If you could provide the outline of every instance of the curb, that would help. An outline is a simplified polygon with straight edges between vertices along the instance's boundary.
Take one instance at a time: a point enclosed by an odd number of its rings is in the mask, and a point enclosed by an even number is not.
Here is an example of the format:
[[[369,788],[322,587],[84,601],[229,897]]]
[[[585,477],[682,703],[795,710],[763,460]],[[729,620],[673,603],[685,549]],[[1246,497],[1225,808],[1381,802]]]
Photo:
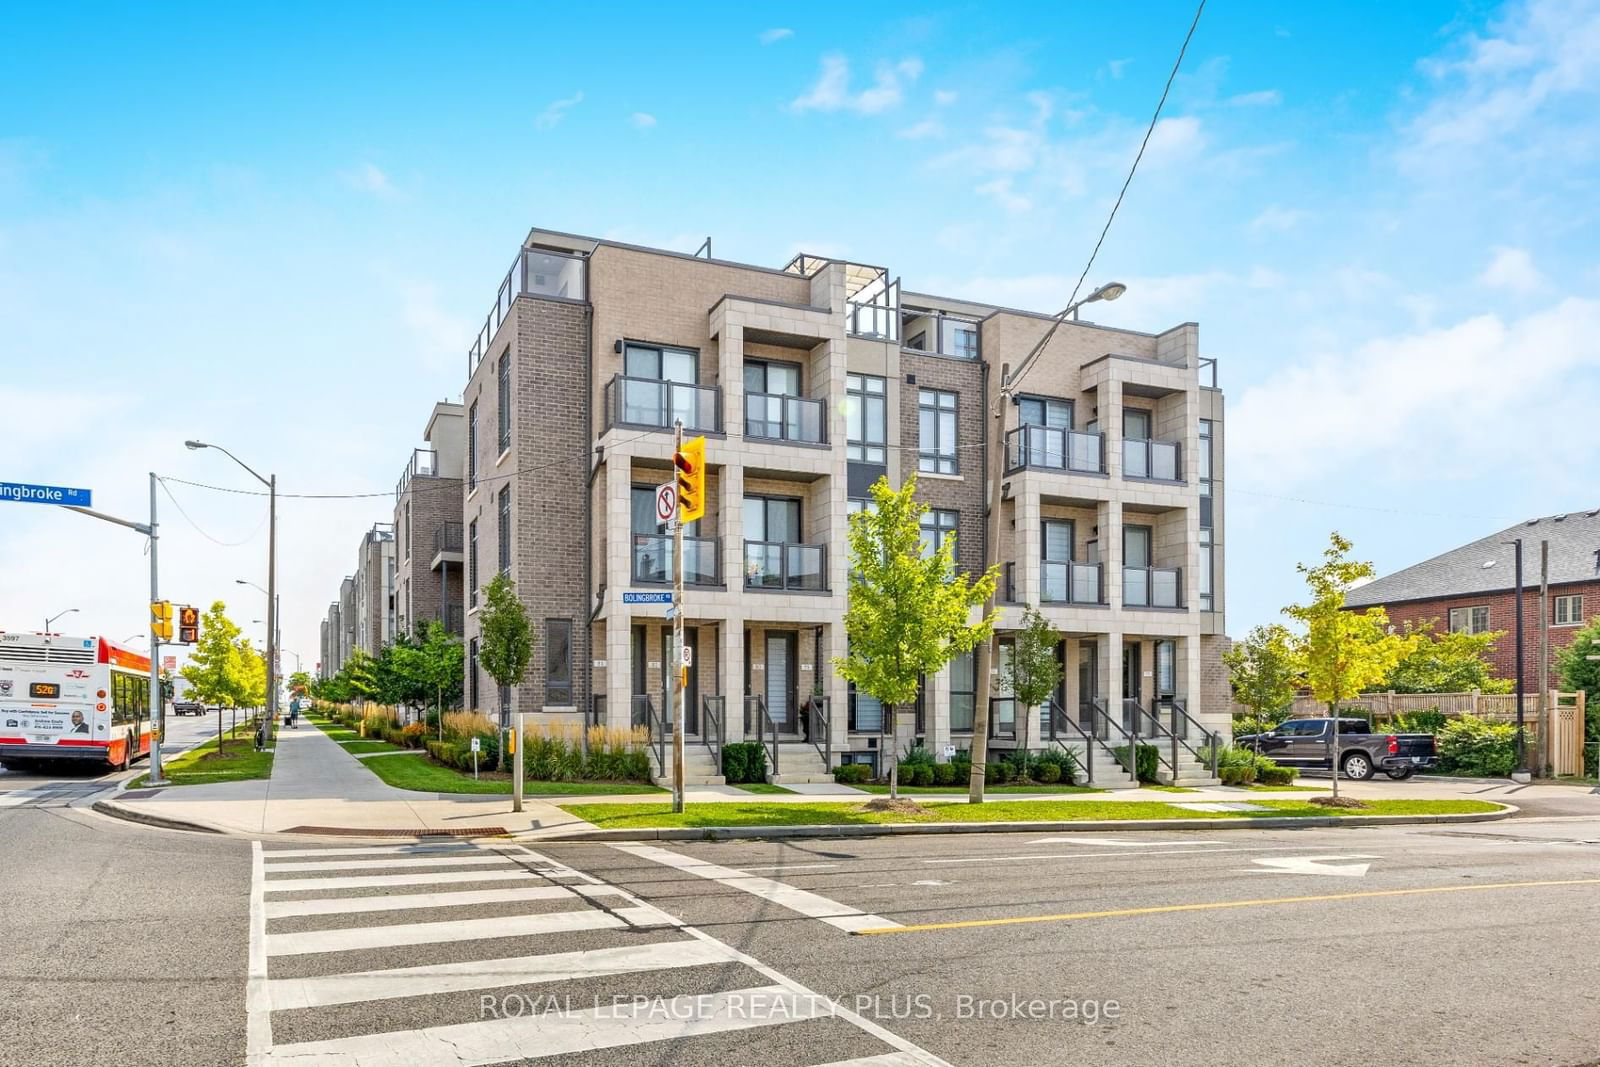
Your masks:
[[[141,811],[110,800],[102,799],[90,804],[90,809],[100,814],[117,819],[164,829],[220,835],[239,836],[217,827],[202,823],[172,818]]]
[[[1239,819],[1080,820],[1047,822],[986,822],[847,825],[716,827],[596,830],[540,835],[536,831],[513,834],[514,839],[545,842],[689,841],[720,841],[744,839],[820,838],[935,835],[974,833],[999,833],[1143,831],[1284,829],[1446,824],[1500,821],[1515,815],[1520,809],[1507,803],[1502,811],[1435,815],[1386,815],[1330,817],[1283,817]]]

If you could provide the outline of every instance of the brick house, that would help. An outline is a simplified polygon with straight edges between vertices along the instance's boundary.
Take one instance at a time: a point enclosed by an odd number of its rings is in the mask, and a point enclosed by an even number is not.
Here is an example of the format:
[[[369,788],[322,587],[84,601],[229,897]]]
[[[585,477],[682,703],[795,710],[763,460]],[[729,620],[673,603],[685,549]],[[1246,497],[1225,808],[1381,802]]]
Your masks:
[[[1366,584],[1346,596],[1349,607],[1385,606],[1393,624],[1433,622],[1439,630],[1472,632],[1504,631],[1494,644],[1491,659],[1497,676],[1515,678],[1515,555],[1511,542],[1520,538],[1523,544],[1523,619],[1524,687],[1535,692],[1541,684],[1538,658],[1541,616],[1540,577],[1540,544],[1549,543],[1548,609],[1550,661],[1544,673],[1544,686],[1556,686],[1555,655],[1570,643],[1576,630],[1600,611],[1600,509],[1596,510],[1531,519]]]

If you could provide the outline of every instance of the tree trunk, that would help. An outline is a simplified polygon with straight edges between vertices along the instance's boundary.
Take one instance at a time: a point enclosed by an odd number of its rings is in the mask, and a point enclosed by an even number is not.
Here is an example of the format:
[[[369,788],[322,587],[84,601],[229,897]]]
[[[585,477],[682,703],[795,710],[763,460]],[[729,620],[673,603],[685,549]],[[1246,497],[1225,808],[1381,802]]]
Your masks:
[[[1339,797],[1339,722],[1337,714],[1337,705],[1330,702],[1330,735],[1328,747],[1332,780],[1332,795],[1336,801]]]
[[[891,763],[889,776],[890,792],[890,799],[895,800],[899,799],[898,788],[898,726],[897,705],[890,705],[887,709],[890,727],[890,755]]]

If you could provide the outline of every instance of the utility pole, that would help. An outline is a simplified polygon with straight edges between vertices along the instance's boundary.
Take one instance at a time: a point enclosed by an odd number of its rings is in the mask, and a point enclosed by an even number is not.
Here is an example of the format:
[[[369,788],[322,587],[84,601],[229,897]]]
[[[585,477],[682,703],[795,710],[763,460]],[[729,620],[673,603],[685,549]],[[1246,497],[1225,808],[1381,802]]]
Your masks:
[[[1521,538],[1515,538],[1512,543],[1515,551],[1514,579],[1515,583],[1515,624],[1516,718],[1517,725],[1516,740],[1516,765],[1512,775],[1514,781],[1524,782],[1529,780],[1526,762],[1525,743],[1525,692],[1524,669],[1525,660],[1524,635],[1523,542]]]
[[[276,548],[276,476],[274,472],[269,478],[269,562],[267,595],[268,599],[268,635],[267,692],[269,728],[268,740],[270,745],[277,726],[278,706],[277,664],[278,646],[277,636],[278,614],[275,580]]]
[[[683,565],[683,506],[680,500],[674,506],[673,529],[674,562],[673,567],[673,647],[670,653],[677,661],[670,664],[669,674],[677,681],[673,695],[672,747],[673,809],[676,814],[684,812],[685,796],[684,774],[685,768],[684,745],[684,710],[686,702],[687,668],[683,665],[684,645]],[[684,441],[682,419],[675,419],[675,457],[682,454]]]
[[[1545,777],[1552,777],[1551,751],[1553,710],[1549,704],[1549,629],[1550,619],[1548,569],[1548,539],[1542,539],[1540,544],[1539,655],[1538,726],[1544,756],[1540,761],[1541,774]]]

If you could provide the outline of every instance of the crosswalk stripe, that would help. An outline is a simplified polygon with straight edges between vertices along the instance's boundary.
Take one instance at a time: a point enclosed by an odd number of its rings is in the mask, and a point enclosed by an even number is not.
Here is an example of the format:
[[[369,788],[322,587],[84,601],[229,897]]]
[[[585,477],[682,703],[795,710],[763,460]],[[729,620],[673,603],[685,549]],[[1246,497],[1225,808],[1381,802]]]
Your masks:
[[[635,1010],[631,1004],[606,1005],[580,1011],[553,1013],[282,1045],[274,1049],[266,1061],[273,1067],[466,1067],[620,1047],[798,1021],[831,1014],[829,1004],[821,998],[799,996],[779,984],[697,996],[673,997]]]
[[[440,893],[396,894],[381,896],[324,898],[305,900],[271,901],[266,903],[266,918],[273,919],[300,916],[329,915],[414,909],[446,908],[474,905],[571,898],[577,897],[571,889],[559,886],[530,886]]]
[[[364,857],[356,861],[343,861],[336,859],[296,861],[266,865],[267,873],[355,870],[374,870],[386,868],[423,867],[431,866],[505,864],[513,861],[499,853],[477,853],[454,855],[388,858],[378,857]]]
[[[353,847],[340,847],[268,850],[263,853],[270,869],[272,859],[305,858],[322,856],[403,855],[427,856],[432,855],[482,852],[477,846],[469,843],[440,843]]]
[[[614,844],[611,848],[746,892],[845,931],[899,926],[894,921],[871,915],[817,894],[770,879],[698,860],[692,857],[653,846],[633,844]]]
[[[926,1060],[907,1052],[896,1052],[887,1054],[864,1057],[818,1065],[815,1067],[925,1067]]]
[[[386,887],[537,879],[531,872],[519,868],[512,870],[436,872],[418,872],[384,875],[354,875],[334,877],[275,879],[265,881],[262,886],[266,893]]]
[[[542,934],[635,926],[657,926],[660,912],[652,908],[620,908],[611,913],[585,908],[576,910],[501,917],[323,930],[266,935],[267,950],[270,957],[460,941],[516,937]]]
[[[732,962],[735,958],[731,951],[714,942],[685,940],[525,957],[463,962],[271,981],[269,985],[271,1009],[277,1011],[309,1008],[393,998],[433,995],[530,983],[548,983],[653,970]]]

